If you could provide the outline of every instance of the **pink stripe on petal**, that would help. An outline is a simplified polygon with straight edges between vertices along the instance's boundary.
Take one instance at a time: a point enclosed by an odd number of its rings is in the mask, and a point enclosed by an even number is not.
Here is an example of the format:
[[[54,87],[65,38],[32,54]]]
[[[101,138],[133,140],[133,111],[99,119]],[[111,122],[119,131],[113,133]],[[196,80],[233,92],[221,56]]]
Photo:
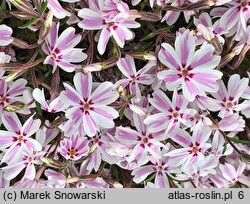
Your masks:
[[[132,175],[134,175],[133,181],[136,183],[139,183],[145,180],[148,176],[149,175],[155,171],[153,168],[153,166],[146,166],[138,168],[137,168],[133,170]]]
[[[3,116],[2,120],[4,125],[8,131],[13,132],[15,132],[16,133],[21,131],[22,126],[16,114],[17,113],[13,113],[9,112],[7,113],[5,113],[1,116]]]
[[[95,90],[90,98],[95,105],[96,107],[97,103],[99,105],[106,105],[110,104],[116,100],[119,96],[119,95],[114,85],[110,82],[104,82]]]
[[[136,76],[136,70],[134,60],[131,56],[127,55],[126,54],[125,58],[121,58],[117,63],[117,65],[120,70],[123,74],[125,76],[128,78],[132,78],[132,76]]]
[[[26,166],[24,163],[25,162],[20,162],[18,163],[10,166],[4,167],[2,168],[4,172],[4,178],[8,180],[10,180],[16,177]]]
[[[55,17],[59,19],[62,19],[66,17],[66,16],[70,16],[71,15],[70,12],[67,11],[62,8],[58,1],[59,0],[48,0],[48,7],[52,12]]]
[[[96,135],[96,133],[97,129],[96,124],[92,118],[91,118],[90,114],[83,114],[83,123],[84,129],[85,131],[88,136],[92,136]]]
[[[91,73],[87,73],[85,74],[81,73],[77,73],[74,77],[74,84],[78,93],[80,93],[83,98],[87,100],[89,97],[91,93],[92,87],[92,77]]]
[[[101,31],[98,43],[98,46],[97,47],[100,54],[103,55],[106,49],[107,44],[111,35],[110,29],[108,28],[103,28],[103,30]]]
[[[130,144],[135,144],[139,142],[138,139],[139,138],[142,136],[137,132],[136,131],[129,128],[119,127],[117,127],[116,132],[116,138],[120,141],[126,142]]]
[[[164,43],[163,42],[162,47],[159,52],[158,57],[161,62],[162,63],[166,66],[170,68],[171,69],[175,70],[179,70],[180,68],[180,64],[179,59],[176,53],[176,52],[173,47],[166,43]]]
[[[31,163],[29,163],[26,168],[24,176],[24,178],[26,178],[30,180],[34,180],[35,179],[36,171],[35,166]]]
[[[41,123],[40,119],[33,120],[33,114],[24,124],[21,131],[21,135],[22,133],[23,135],[28,137],[34,134],[40,127]]]

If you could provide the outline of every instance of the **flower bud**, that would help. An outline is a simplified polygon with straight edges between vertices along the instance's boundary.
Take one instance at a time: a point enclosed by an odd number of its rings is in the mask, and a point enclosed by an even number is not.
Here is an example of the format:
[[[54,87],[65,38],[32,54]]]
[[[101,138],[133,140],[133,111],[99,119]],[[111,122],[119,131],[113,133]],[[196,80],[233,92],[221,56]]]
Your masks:
[[[161,20],[161,17],[157,14],[150,12],[141,12],[142,15],[141,20],[147,21],[154,22]]]
[[[47,16],[45,21],[44,21],[41,29],[39,35],[38,44],[42,44],[40,43],[43,42],[43,41],[48,34],[52,25],[53,21],[53,15],[51,11],[50,11]]]
[[[25,0],[10,0],[11,3],[18,9],[25,12],[26,13],[30,14],[34,16],[39,17],[39,15],[34,9],[32,5],[32,4]]]
[[[61,163],[50,158],[44,157],[42,157],[40,158],[42,162],[46,164],[47,166],[58,169],[62,169],[64,166],[65,165]]]

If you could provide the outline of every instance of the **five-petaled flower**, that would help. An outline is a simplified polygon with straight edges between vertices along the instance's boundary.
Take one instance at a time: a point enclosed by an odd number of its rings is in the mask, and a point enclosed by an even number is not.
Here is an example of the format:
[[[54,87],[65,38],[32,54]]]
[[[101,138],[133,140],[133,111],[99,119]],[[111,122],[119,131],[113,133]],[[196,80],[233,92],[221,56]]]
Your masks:
[[[43,64],[51,64],[53,67],[53,73],[56,69],[58,65],[61,69],[62,69],[67,72],[73,72],[76,68],[80,68],[80,66],[72,63],[79,63],[83,61],[87,58],[86,54],[82,52],[83,49],[78,48],[74,48],[81,40],[81,36],[75,34],[75,28],[71,27],[70,27],[63,31],[61,35],[58,38],[59,25],[61,24],[57,23],[53,23],[49,33],[45,39],[45,42],[42,47],[43,51],[48,55],[45,60]]]
[[[90,8],[84,8],[78,11],[78,16],[84,19],[78,23],[78,26],[83,29],[90,30],[101,30],[97,35],[99,40],[98,41],[98,50],[101,55],[104,54],[108,42],[110,37],[112,36],[120,47],[123,48],[126,40],[131,40],[134,36],[132,32],[127,28],[136,28],[141,27],[139,23],[135,22],[135,18],[131,17],[129,8],[127,4],[121,1],[117,0],[106,0],[102,1],[94,1],[90,3]]]
[[[94,136],[100,128],[113,128],[114,124],[113,119],[118,118],[118,113],[114,108],[107,106],[115,101],[119,96],[119,95],[114,85],[110,82],[105,82],[101,84],[92,92],[92,77],[91,73],[83,74],[78,72],[74,77],[74,83],[76,90],[64,82],[64,86],[66,90],[62,92],[60,96],[60,100],[69,107],[66,110],[66,116],[69,120],[65,123],[64,127],[69,130],[73,131],[76,129],[78,129],[80,135],[84,132],[89,136]]]
[[[170,139],[172,139],[176,142],[184,148],[182,148],[176,149],[169,152],[164,155],[172,158],[169,161],[169,165],[174,166],[178,166],[182,165],[182,169],[186,169],[188,165],[196,164],[204,160],[206,151],[207,150],[211,147],[211,144],[207,142],[211,134],[211,129],[207,127],[206,128],[199,126],[198,126],[194,129],[192,137],[189,133],[183,130],[180,130],[175,136]]]
[[[80,137],[79,135],[75,135],[75,134],[70,137],[72,138],[64,138],[60,143],[59,151],[62,156],[67,159],[73,160],[77,160],[81,158],[82,157],[87,155],[89,151],[88,141],[86,137]]]
[[[151,132],[157,132],[162,130],[166,130],[166,133],[175,134],[180,129],[180,125],[182,124],[188,127],[190,127],[192,123],[191,121],[192,117],[196,114],[196,110],[187,108],[188,103],[189,103],[182,94],[178,94],[176,90],[175,90],[173,94],[172,103],[169,99],[165,94],[164,92],[160,90],[156,90],[153,94],[153,98],[150,98],[149,101],[154,107],[160,111],[160,112],[147,117],[144,121],[144,123],[148,125],[148,130]]]
[[[37,132],[40,126],[41,122],[39,119],[34,120],[33,115],[22,125],[16,114],[12,113],[6,113],[3,118],[3,123],[7,130],[8,131],[0,130],[0,146],[1,150],[5,152],[5,153],[2,159],[1,158],[1,163],[6,162],[10,162],[14,159],[19,156],[19,155],[24,149],[25,148],[31,151],[33,150],[40,151],[42,150],[42,147],[40,143],[36,140],[30,137]]]
[[[196,44],[195,43],[195,38],[192,33],[187,29],[183,34],[179,34],[176,39],[175,44],[175,50],[171,45],[167,43],[163,43],[158,55],[159,59],[168,69],[158,73],[158,78],[164,80],[168,89],[172,91],[177,87],[182,88],[183,93],[185,97],[188,101],[194,101],[196,95],[206,96],[206,92],[213,93],[218,90],[218,84],[215,82],[222,77],[222,73],[214,68],[219,64],[221,57],[213,54],[214,50],[214,46],[205,43],[201,46],[199,50],[195,51]]]
[[[149,74],[148,72],[156,65],[156,61],[149,61],[143,68],[138,71],[136,71],[134,60],[131,56],[127,55],[126,54],[126,58],[122,58],[118,61],[117,65],[119,69],[123,74],[126,78],[127,79],[122,79],[117,82],[116,84],[125,87],[129,85],[130,93],[135,95],[135,98],[132,99],[136,101],[134,102],[139,102],[141,98],[141,92],[139,86],[139,84],[149,85],[153,83],[154,79],[153,74]]]

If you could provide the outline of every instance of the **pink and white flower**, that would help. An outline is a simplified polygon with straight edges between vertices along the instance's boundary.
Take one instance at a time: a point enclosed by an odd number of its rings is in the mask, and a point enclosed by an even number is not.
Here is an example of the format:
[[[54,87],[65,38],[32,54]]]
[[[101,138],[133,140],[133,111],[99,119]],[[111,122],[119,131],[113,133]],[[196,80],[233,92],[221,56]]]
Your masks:
[[[160,111],[160,113],[157,113],[147,117],[144,121],[145,124],[148,125],[148,131],[151,132],[156,132],[164,130],[166,130],[167,135],[168,133],[175,134],[180,128],[181,124],[185,126],[190,127],[192,124],[192,120],[191,122],[192,117],[196,114],[196,110],[187,108],[189,102],[186,100],[182,94],[178,94],[176,90],[174,91],[172,99],[172,103],[169,99],[165,94],[164,92],[160,90],[156,90],[153,94],[153,98],[150,98],[149,101],[154,107]]]
[[[52,12],[55,17],[59,19],[62,19],[66,17],[67,16],[71,16],[71,13],[68,11],[62,8],[62,7],[58,1],[59,0],[50,0],[46,1],[48,2],[48,7]],[[62,0],[60,1],[72,3],[80,1],[81,0]]]
[[[26,88],[27,80],[23,79],[19,79],[13,82],[9,83],[8,83],[4,80],[0,80],[0,125],[2,122],[2,118],[5,113],[8,113],[5,109],[7,106],[15,102],[18,102],[25,103],[23,96],[24,92],[25,93]]]
[[[37,88],[34,89],[32,94],[35,100],[40,104],[41,104],[42,109],[47,110],[45,111],[54,113],[60,111],[64,110],[63,109],[63,104],[60,100],[59,97],[56,98],[49,103],[47,102],[45,98],[44,89],[41,90]]]
[[[177,87],[182,88],[183,93],[186,99],[190,101],[193,101],[197,95],[206,96],[206,92],[214,93],[218,90],[218,86],[216,81],[222,77],[222,73],[219,71],[213,69],[219,64],[221,57],[213,54],[214,48],[212,45],[204,44],[201,46],[199,50],[195,51],[196,44],[195,43],[195,38],[189,30],[186,30],[183,34],[179,34],[176,39],[175,44],[175,50],[171,45],[167,43],[163,43],[158,55],[159,59],[168,69],[158,73],[158,78],[164,80],[167,88],[172,91]]]
[[[84,165],[86,169],[87,170],[91,172],[93,170],[95,170],[97,172],[101,164],[102,160],[107,162],[110,164],[116,164],[119,160],[119,158],[117,156],[109,154],[107,150],[110,146],[110,143],[114,143],[116,141],[115,140],[114,136],[109,133],[109,131],[104,131],[96,135],[89,140],[89,145],[93,152],[91,154],[89,158],[85,164]]]
[[[86,54],[82,52],[83,49],[78,48],[74,48],[81,40],[81,36],[75,34],[75,28],[71,27],[70,27],[63,31],[61,35],[58,38],[59,25],[61,24],[56,24],[54,23],[51,28],[49,33],[45,39],[45,42],[42,47],[43,51],[48,55],[45,60],[43,64],[51,64],[53,67],[53,71],[54,73],[58,65],[61,69],[62,69],[67,72],[73,72],[75,69],[80,67],[80,65],[72,64],[73,63],[79,63],[83,61],[87,58]]]
[[[92,92],[92,75],[89,73],[86,74],[78,73],[74,76],[74,81],[75,89],[64,82],[64,86],[66,90],[61,93],[60,100],[70,108],[66,108],[66,117],[70,120],[63,126],[71,129],[71,131],[78,129],[78,133],[82,135],[84,131],[88,136],[92,136],[96,135],[96,132],[103,128],[109,129],[114,127],[113,119],[117,118],[119,116],[118,112],[114,109],[107,105],[110,104],[116,100],[119,96],[117,90],[115,90],[115,86],[110,82],[105,82],[101,84]]]
[[[22,125],[16,114],[12,113],[6,113],[3,118],[3,123],[7,131],[3,130],[0,130],[0,146],[1,150],[5,152],[5,153],[2,159],[1,158],[1,163],[6,162],[10,162],[13,160],[15,160],[24,149],[40,151],[42,150],[42,147],[40,143],[31,137],[39,128],[41,123],[42,122],[38,119],[34,120],[33,115]]]
[[[148,161],[146,157],[148,153],[154,157],[158,159],[161,157],[161,153],[160,149],[161,147],[165,148],[165,147],[160,141],[164,140],[166,138],[165,133],[164,131],[159,131],[154,133],[150,133],[147,126],[143,123],[144,117],[141,117],[135,114],[133,116],[135,126],[137,130],[137,131],[127,127],[117,127],[115,135],[117,140],[123,144],[132,145],[133,145],[133,149],[130,154],[128,161],[131,162],[136,160],[138,164],[139,165],[145,163],[145,161]]]
[[[188,165],[192,165],[201,162],[205,159],[205,154],[207,150],[211,147],[211,144],[207,142],[211,134],[211,129],[207,127],[206,128],[196,127],[193,132],[192,136],[189,135],[189,133],[183,130],[179,130],[179,132],[173,137],[170,138],[173,139],[173,140],[183,147],[183,148],[176,149],[165,154],[165,156],[168,156],[172,158],[169,160],[169,164],[173,166],[178,166],[182,165],[182,169],[186,169]]]
[[[131,174],[134,176],[133,180],[135,183],[139,183],[143,181],[150,175],[154,173],[156,173],[155,178],[155,186],[158,188],[169,188],[169,181],[167,177],[169,175],[172,173],[176,173],[181,172],[175,167],[170,166],[168,162],[169,158],[170,157],[164,156],[163,156],[158,159],[157,159],[154,157],[150,156],[148,157],[151,164],[149,165],[144,166],[140,167],[134,169]]]
[[[169,25],[173,25],[178,19],[181,13],[182,12],[176,11],[167,11],[165,15],[162,19],[161,22],[166,21],[167,24]],[[184,10],[183,13],[184,13],[184,17],[187,23],[189,21],[191,16],[195,14],[196,13],[192,10]],[[172,6],[176,7],[180,7],[186,3],[186,1],[184,0],[169,0],[172,2],[171,5]]]
[[[218,80],[219,88],[218,92],[214,93],[212,93],[212,96],[216,99],[213,104],[210,105],[212,106],[207,106],[208,109],[214,111],[220,111],[218,115],[218,116],[222,118],[227,117],[233,114],[235,110],[236,111],[240,111],[243,107],[244,109],[244,105],[239,104],[239,100],[245,91],[248,85],[248,81],[250,81],[246,78],[240,79],[240,76],[237,74],[233,74],[229,79],[227,89],[223,81],[222,80]]]
[[[130,93],[135,95],[135,98],[131,99],[137,102],[139,102],[141,98],[141,92],[139,86],[139,84],[148,85],[152,84],[154,79],[152,74],[147,73],[156,65],[156,61],[149,61],[143,68],[138,71],[136,71],[134,60],[131,56],[127,55],[126,56],[125,58],[121,58],[117,63],[117,65],[119,69],[127,79],[122,79],[117,82],[117,86],[120,85],[123,87],[125,87],[129,85]]]
[[[11,38],[12,32],[13,34],[12,28],[9,27],[5,25],[0,25],[0,46],[6,46],[10,44],[13,40],[12,36]]]
[[[94,1],[90,3],[90,8],[84,8],[78,11],[78,16],[84,19],[78,23],[79,27],[86,30],[102,30],[97,33],[98,43],[98,51],[101,55],[104,54],[108,42],[110,37],[112,36],[120,47],[123,48],[126,40],[130,40],[134,37],[133,33],[128,28],[136,28],[140,27],[140,24],[136,22],[134,17],[131,17],[129,8],[127,4],[119,0],[105,0],[103,1]]]
[[[66,159],[74,160],[78,160],[82,157],[87,155],[89,151],[88,141],[86,137],[79,137],[79,135],[72,135],[71,138],[65,138],[60,142],[60,146],[58,150],[61,155]]]
[[[228,163],[222,164],[219,165],[219,168],[223,177],[229,182],[229,185],[233,185],[234,184],[238,181],[240,181],[240,177],[242,174],[246,166],[246,163],[244,162],[239,162],[238,168],[237,169],[232,165]]]
[[[250,17],[250,1],[248,0],[232,0],[232,1],[228,3],[229,7],[226,12],[222,15],[220,20],[220,24],[222,28],[228,30],[232,29],[235,33],[236,30],[237,34],[236,35],[242,31],[246,31],[247,23]]]
[[[21,157],[19,161],[11,164],[7,166],[2,168],[2,169],[4,172],[4,178],[8,180],[10,180],[14,178],[24,169],[25,169],[25,172],[23,178],[30,180],[34,180],[35,178],[36,172],[35,165],[42,164],[42,162],[39,158],[45,154],[45,152],[41,152],[29,151],[27,150],[22,152]],[[18,157],[20,157],[19,154]]]

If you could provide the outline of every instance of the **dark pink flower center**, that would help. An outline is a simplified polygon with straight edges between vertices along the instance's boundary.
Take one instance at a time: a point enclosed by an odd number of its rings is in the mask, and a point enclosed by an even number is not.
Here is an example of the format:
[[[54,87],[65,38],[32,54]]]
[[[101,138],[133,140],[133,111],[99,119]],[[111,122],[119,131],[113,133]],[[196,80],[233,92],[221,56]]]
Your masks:
[[[201,150],[201,148],[199,146],[200,144],[196,142],[195,145],[191,144],[190,147],[192,147],[192,149],[187,151],[191,154],[193,154],[193,156],[198,156],[198,152],[202,151]]]
[[[4,97],[0,98],[0,105],[4,105],[4,102],[7,102],[8,104],[9,100],[5,95]]]

